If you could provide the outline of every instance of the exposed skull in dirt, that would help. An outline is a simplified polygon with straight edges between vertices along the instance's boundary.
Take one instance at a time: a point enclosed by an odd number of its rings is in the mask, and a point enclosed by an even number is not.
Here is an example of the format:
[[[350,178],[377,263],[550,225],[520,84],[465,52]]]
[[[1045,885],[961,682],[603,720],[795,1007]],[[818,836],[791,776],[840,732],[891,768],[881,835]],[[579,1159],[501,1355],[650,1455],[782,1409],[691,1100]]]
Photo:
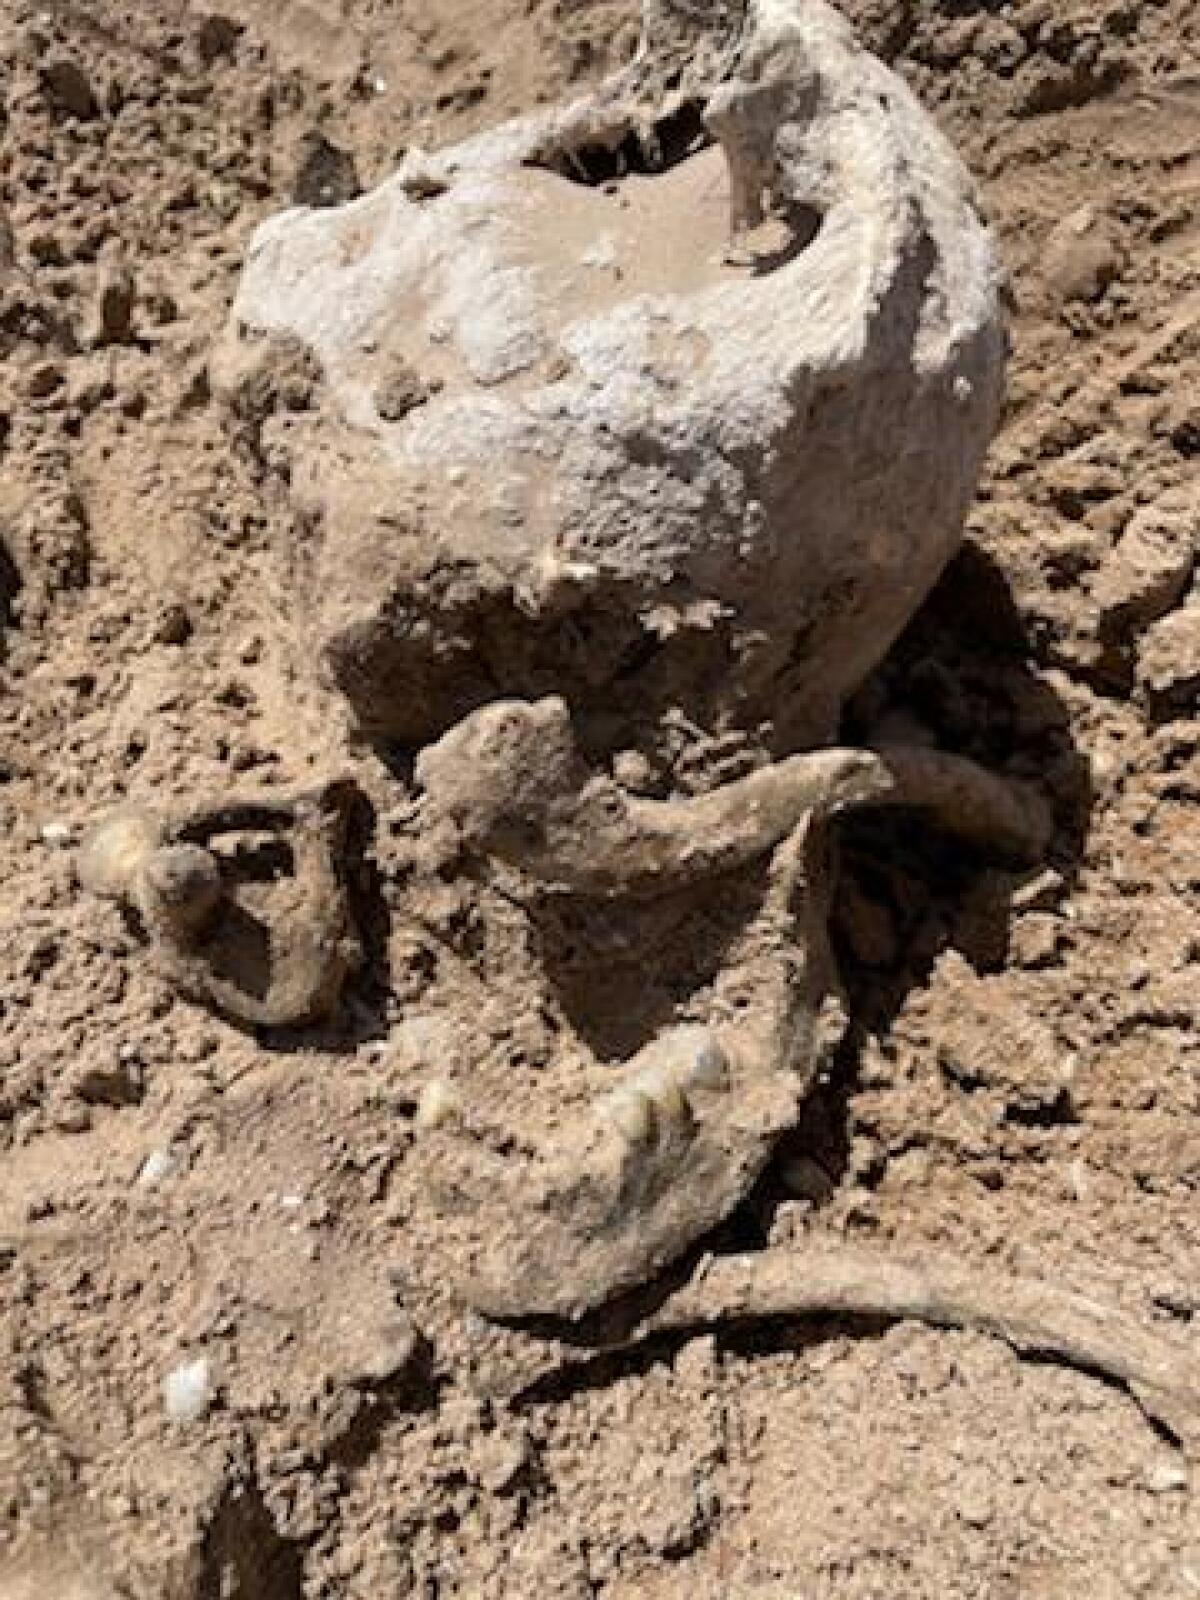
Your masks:
[[[222,381],[251,410],[282,350],[297,372],[319,372],[317,400],[263,425],[262,448],[287,454],[295,495],[317,515],[296,573],[300,613],[327,668],[370,733],[420,750],[409,883],[415,939],[435,924],[441,963],[407,1028],[416,1088],[432,1056],[445,1077],[426,1078],[418,1124],[438,1159],[411,1199],[438,1208],[467,1299],[494,1314],[581,1313],[660,1269],[736,1206],[790,1125],[841,1027],[836,975],[826,939],[831,818],[854,805],[930,807],[942,824],[1009,853],[1037,854],[1046,828],[1037,803],[966,763],[930,752],[828,749],[842,705],[909,619],[954,550],[997,410],[1002,359],[993,258],[958,161],[907,91],[819,0],[761,0],[682,60],[661,14],[633,68],[581,105],[518,122],[432,158],[413,154],[381,189],[338,210],[289,212],[259,231],[240,291]],[[578,994],[605,965],[630,1027],[597,1026]],[[690,740],[700,783],[670,769]]]
[[[666,11],[632,70],[581,104],[511,124],[432,157],[412,153],[389,182],[341,209],[287,212],[258,231],[237,298],[224,381],[253,391],[257,365],[300,348],[325,380],[319,408],[281,425],[296,495],[320,513],[320,531],[299,582],[319,653],[368,729],[389,740],[420,744],[495,696],[565,695],[589,750],[636,742],[653,752],[673,707],[704,732],[759,731],[776,751],[829,739],[843,700],[887,650],[959,543],[963,518],[996,417],[1003,356],[994,259],[959,161],[903,84],[854,42],[845,23],[819,0],[751,5],[741,31],[715,40],[665,87]]]

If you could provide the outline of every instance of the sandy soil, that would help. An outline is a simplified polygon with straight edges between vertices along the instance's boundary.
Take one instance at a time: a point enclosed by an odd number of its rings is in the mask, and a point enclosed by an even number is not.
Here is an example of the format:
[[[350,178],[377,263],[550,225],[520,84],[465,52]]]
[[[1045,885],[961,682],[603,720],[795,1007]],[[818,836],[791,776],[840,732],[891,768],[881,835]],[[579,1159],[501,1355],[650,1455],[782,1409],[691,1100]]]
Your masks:
[[[227,0],[218,13],[181,0],[0,3],[0,920],[0,1598],[431,1596],[793,1597],[1179,1597],[1200,1595],[1200,1514],[1183,1457],[1118,1389],[972,1334],[873,1324],[728,1328],[559,1367],[557,1332],[497,1330],[453,1307],[406,1202],[414,1091],[388,1041],[421,979],[383,939],[334,1025],[264,1042],[181,1000],[154,975],[135,930],[75,887],[73,849],[91,818],[127,793],[176,800],[247,782],[297,782],[344,756],[339,722],[286,627],[290,507],[210,394],[207,365],[253,225],[286,203],[339,198],[384,176],[405,147],[441,143],[597,75],[633,48],[633,5],[611,1]],[[1046,870],[1019,879],[890,825],[854,826],[837,923],[859,1035],[770,1176],[713,1247],[762,1248],[804,1236],[952,1248],[965,1259],[1073,1283],[1200,1347],[1200,807],[1200,606],[1186,597],[1200,532],[1200,16],[1191,0],[854,0],[863,35],[910,79],[972,164],[1010,269],[1014,343],[1008,411],[960,560],[849,717],[850,728],[891,710],[994,767],[1036,778],[1054,799],[1059,826]],[[210,1363],[213,1403],[194,1421],[168,1419],[163,1377],[197,1359]],[[380,826],[369,851],[386,870],[390,772],[363,750],[354,757]],[[1130,540],[1150,519],[1148,580]]]

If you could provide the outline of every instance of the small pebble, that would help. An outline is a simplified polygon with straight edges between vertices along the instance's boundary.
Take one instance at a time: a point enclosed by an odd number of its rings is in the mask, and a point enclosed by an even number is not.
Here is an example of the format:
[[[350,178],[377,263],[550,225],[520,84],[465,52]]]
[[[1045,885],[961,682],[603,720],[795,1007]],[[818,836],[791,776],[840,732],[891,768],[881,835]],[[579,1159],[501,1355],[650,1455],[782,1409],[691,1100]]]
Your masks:
[[[207,1358],[201,1357],[193,1361],[181,1364],[166,1375],[163,1381],[163,1400],[168,1417],[175,1422],[195,1421],[206,1412],[212,1400],[212,1383],[210,1363]]]
[[[155,1150],[148,1155],[139,1171],[137,1181],[140,1186],[151,1187],[174,1175],[178,1170],[178,1161],[169,1150]]]
[[[1148,1492],[1157,1495],[1180,1492],[1184,1492],[1188,1489],[1190,1480],[1186,1466],[1180,1460],[1157,1460],[1148,1468],[1145,1478],[1145,1486]]]
[[[40,836],[44,844],[51,846],[58,846],[68,843],[72,836],[72,829],[68,824],[56,821],[45,824],[40,831]]]

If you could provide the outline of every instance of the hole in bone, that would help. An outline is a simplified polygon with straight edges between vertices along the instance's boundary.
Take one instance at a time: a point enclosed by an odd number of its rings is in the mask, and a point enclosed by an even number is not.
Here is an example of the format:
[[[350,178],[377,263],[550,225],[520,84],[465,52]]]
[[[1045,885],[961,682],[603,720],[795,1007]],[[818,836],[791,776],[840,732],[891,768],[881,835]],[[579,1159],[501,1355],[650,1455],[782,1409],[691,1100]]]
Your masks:
[[[556,181],[566,175],[556,169],[552,178],[541,168],[528,169],[518,186],[523,232],[533,250],[538,280],[549,292],[542,310],[547,330],[644,294],[688,295],[751,273],[762,276],[793,260],[813,243],[821,227],[821,213],[810,204],[787,204],[764,189],[755,227],[739,229],[736,254],[730,254],[731,176],[725,148],[708,143],[655,170],[632,168],[624,175],[598,184]]]
[[[657,120],[643,131],[631,127],[618,130],[611,141],[594,140],[562,147],[546,155],[536,163],[574,182],[587,186],[595,186],[633,174],[654,175],[668,170],[710,145],[712,140],[703,120],[703,100],[690,99]]]
[[[219,864],[226,893],[215,922],[206,929],[197,949],[216,979],[230,983],[248,997],[261,1001],[269,996],[276,974],[275,928],[286,934],[289,922],[311,917],[311,909],[303,904],[303,888],[295,878],[296,862],[291,840],[269,829],[259,832],[229,832],[208,841]]]
[[[655,764],[665,719],[684,699],[697,727],[715,727],[737,642],[722,619],[695,625],[684,622],[666,639],[646,625],[636,613],[637,599],[609,589],[579,597],[566,611],[551,608],[531,617],[509,591],[489,592],[464,580],[441,606],[435,589],[414,594],[404,616],[365,637],[345,641],[329,658],[338,685],[350,701],[362,728],[381,743],[393,745],[399,763],[405,750],[435,741],[469,713],[500,698],[535,699],[559,693],[571,704],[576,733],[589,760],[599,766],[623,748],[642,748]]]

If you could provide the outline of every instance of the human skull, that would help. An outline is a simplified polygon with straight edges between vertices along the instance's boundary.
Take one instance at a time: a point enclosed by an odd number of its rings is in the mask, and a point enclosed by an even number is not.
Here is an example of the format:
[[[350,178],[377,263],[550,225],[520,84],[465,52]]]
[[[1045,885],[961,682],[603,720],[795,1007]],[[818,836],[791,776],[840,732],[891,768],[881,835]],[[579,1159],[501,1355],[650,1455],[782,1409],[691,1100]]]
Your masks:
[[[252,244],[220,370],[227,389],[244,391],[282,351],[301,352],[321,377],[314,409],[274,421],[270,446],[286,450],[295,495],[319,515],[298,604],[321,658],[367,730],[385,740],[418,746],[496,696],[565,695],[590,749],[607,753],[617,741],[655,751],[664,719],[679,713],[705,735],[762,734],[772,753],[826,742],[845,698],[882,657],[953,553],[998,408],[1003,354],[993,253],[959,160],[899,79],[855,44],[846,23],[821,0],[754,0],[737,28],[711,26],[682,67],[670,52],[669,6],[653,12],[654,28],[632,68],[580,103],[519,120],[431,157],[415,152],[376,190],[338,209],[288,211],[261,227]]]
[[[928,751],[853,751],[829,746],[845,700],[883,656],[953,554],[999,402],[1003,348],[993,256],[958,160],[907,91],[821,0],[759,0],[672,45],[669,0],[648,12],[648,37],[633,67],[580,103],[513,123],[433,157],[415,153],[375,192],[335,210],[287,212],[261,228],[252,246],[218,376],[269,456],[282,454],[309,533],[295,563],[298,621],[369,734],[418,752],[402,938],[430,936],[432,976],[392,1042],[411,1083],[415,1137],[429,1159],[406,1163],[396,1187],[439,1215],[460,1292],[496,1315],[580,1314],[669,1263],[737,1205],[797,1112],[842,1026],[828,938],[831,820],[854,805],[927,805],[950,827],[1022,855],[1038,852],[1046,821],[1035,803],[966,763]],[[733,750],[731,768],[689,788],[663,758],[682,727],[698,748]],[[621,992],[599,1026],[582,1024],[577,991],[604,992]],[[268,417],[273,370],[290,372],[292,402]]]

